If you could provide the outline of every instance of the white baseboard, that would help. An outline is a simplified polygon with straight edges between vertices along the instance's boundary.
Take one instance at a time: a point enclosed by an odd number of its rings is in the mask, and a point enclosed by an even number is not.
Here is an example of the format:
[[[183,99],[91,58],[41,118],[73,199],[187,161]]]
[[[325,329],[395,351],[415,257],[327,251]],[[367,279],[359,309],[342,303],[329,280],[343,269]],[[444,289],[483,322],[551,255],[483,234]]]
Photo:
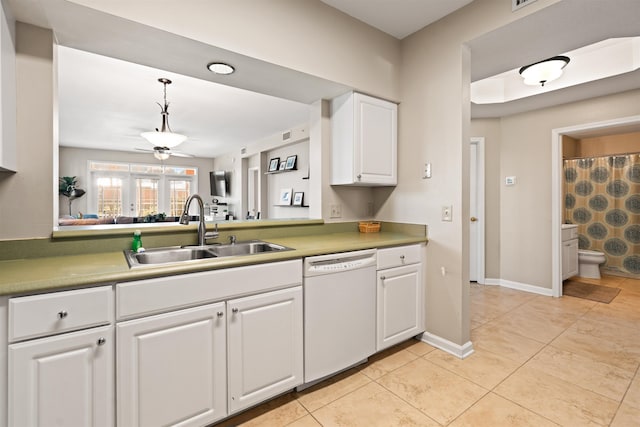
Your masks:
[[[432,334],[428,332],[424,332],[421,337],[420,340],[432,346],[440,349],[461,359],[466,358],[474,352],[473,346],[471,341],[469,341],[463,345],[459,345],[452,342],[436,335]]]
[[[501,279],[485,279],[485,285],[498,285],[504,287],[523,291],[537,294],[547,296],[553,296],[553,292],[552,289],[518,282]]]

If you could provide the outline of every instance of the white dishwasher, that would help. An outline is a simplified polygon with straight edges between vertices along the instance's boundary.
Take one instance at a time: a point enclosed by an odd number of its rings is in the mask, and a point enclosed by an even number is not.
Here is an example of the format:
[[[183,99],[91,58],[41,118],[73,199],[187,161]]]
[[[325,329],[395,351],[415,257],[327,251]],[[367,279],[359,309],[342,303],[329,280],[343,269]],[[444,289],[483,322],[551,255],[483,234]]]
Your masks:
[[[376,250],[373,249],[304,258],[304,267],[304,382],[310,383],[347,368],[365,360],[376,351]]]

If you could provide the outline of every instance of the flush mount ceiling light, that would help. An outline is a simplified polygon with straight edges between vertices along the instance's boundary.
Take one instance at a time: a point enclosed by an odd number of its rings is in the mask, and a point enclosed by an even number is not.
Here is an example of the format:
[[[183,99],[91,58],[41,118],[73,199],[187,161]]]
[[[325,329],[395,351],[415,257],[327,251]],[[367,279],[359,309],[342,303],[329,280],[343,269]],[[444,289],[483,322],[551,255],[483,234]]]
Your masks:
[[[229,75],[233,73],[234,73],[235,69],[234,67],[228,64],[220,62],[212,62],[207,65],[207,68],[212,72],[216,74],[223,75]]]
[[[532,64],[520,68],[519,73],[524,79],[524,83],[528,85],[539,85],[543,86],[548,82],[558,79],[562,75],[564,67],[570,62],[570,58],[566,56],[557,56]]]
[[[158,81],[164,85],[164,105],[157,103],[161,108],[162,123],[159,131],[156,127],[156,131],[145,132],[140,135],[146,139],[146,140],[156,147],[163,147],[172,148],[184,142],[187,138],[186,136],[172,132],[169,126],[168,117],[168,108],[169,104],[166,98],[166,89],[167,85],[173,83],[168,78],[159,78]]]

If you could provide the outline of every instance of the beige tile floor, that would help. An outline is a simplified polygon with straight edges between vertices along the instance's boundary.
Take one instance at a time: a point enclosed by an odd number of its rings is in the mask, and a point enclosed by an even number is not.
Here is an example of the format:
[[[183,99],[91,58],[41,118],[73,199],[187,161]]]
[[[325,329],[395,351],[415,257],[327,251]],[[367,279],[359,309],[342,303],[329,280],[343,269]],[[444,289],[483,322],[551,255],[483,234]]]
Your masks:
[[[471,285],[471,335],[475,352],[464,361],[416,340],[408,341],[372,357],[367,363],[302,392],[292,392],[223,422],[219,426],[266,426],[270,427],[353,426],[493,426],[640,426],[640,280],[606,276],[597,283],[623,289],[609,305],[571,297],[553,298],[493,286]]]

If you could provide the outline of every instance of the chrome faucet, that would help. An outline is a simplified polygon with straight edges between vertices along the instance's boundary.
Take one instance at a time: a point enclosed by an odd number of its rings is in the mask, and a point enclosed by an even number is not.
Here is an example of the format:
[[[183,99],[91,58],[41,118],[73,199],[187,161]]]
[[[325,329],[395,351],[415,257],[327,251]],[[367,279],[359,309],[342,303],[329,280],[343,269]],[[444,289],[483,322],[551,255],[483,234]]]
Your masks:
[[[235,235],[231,235],[227,238],[229,239],[229,243],[232,244],[232,245],[236,243],[236,237]]]
[[[198,200],[199,210],[198,242],[198,246],[205,246],[206,239],[211,239],[219,237],[217,222],[215,225],[215,232],[206,232],[206,228],[204,214],[204,204],[202,198],[198,194],[194,194],[189,196],[185,203],[184,208],[179,220],[180,224],[185,225],[189,225],[189,208],[192,201],[194,199]]]

